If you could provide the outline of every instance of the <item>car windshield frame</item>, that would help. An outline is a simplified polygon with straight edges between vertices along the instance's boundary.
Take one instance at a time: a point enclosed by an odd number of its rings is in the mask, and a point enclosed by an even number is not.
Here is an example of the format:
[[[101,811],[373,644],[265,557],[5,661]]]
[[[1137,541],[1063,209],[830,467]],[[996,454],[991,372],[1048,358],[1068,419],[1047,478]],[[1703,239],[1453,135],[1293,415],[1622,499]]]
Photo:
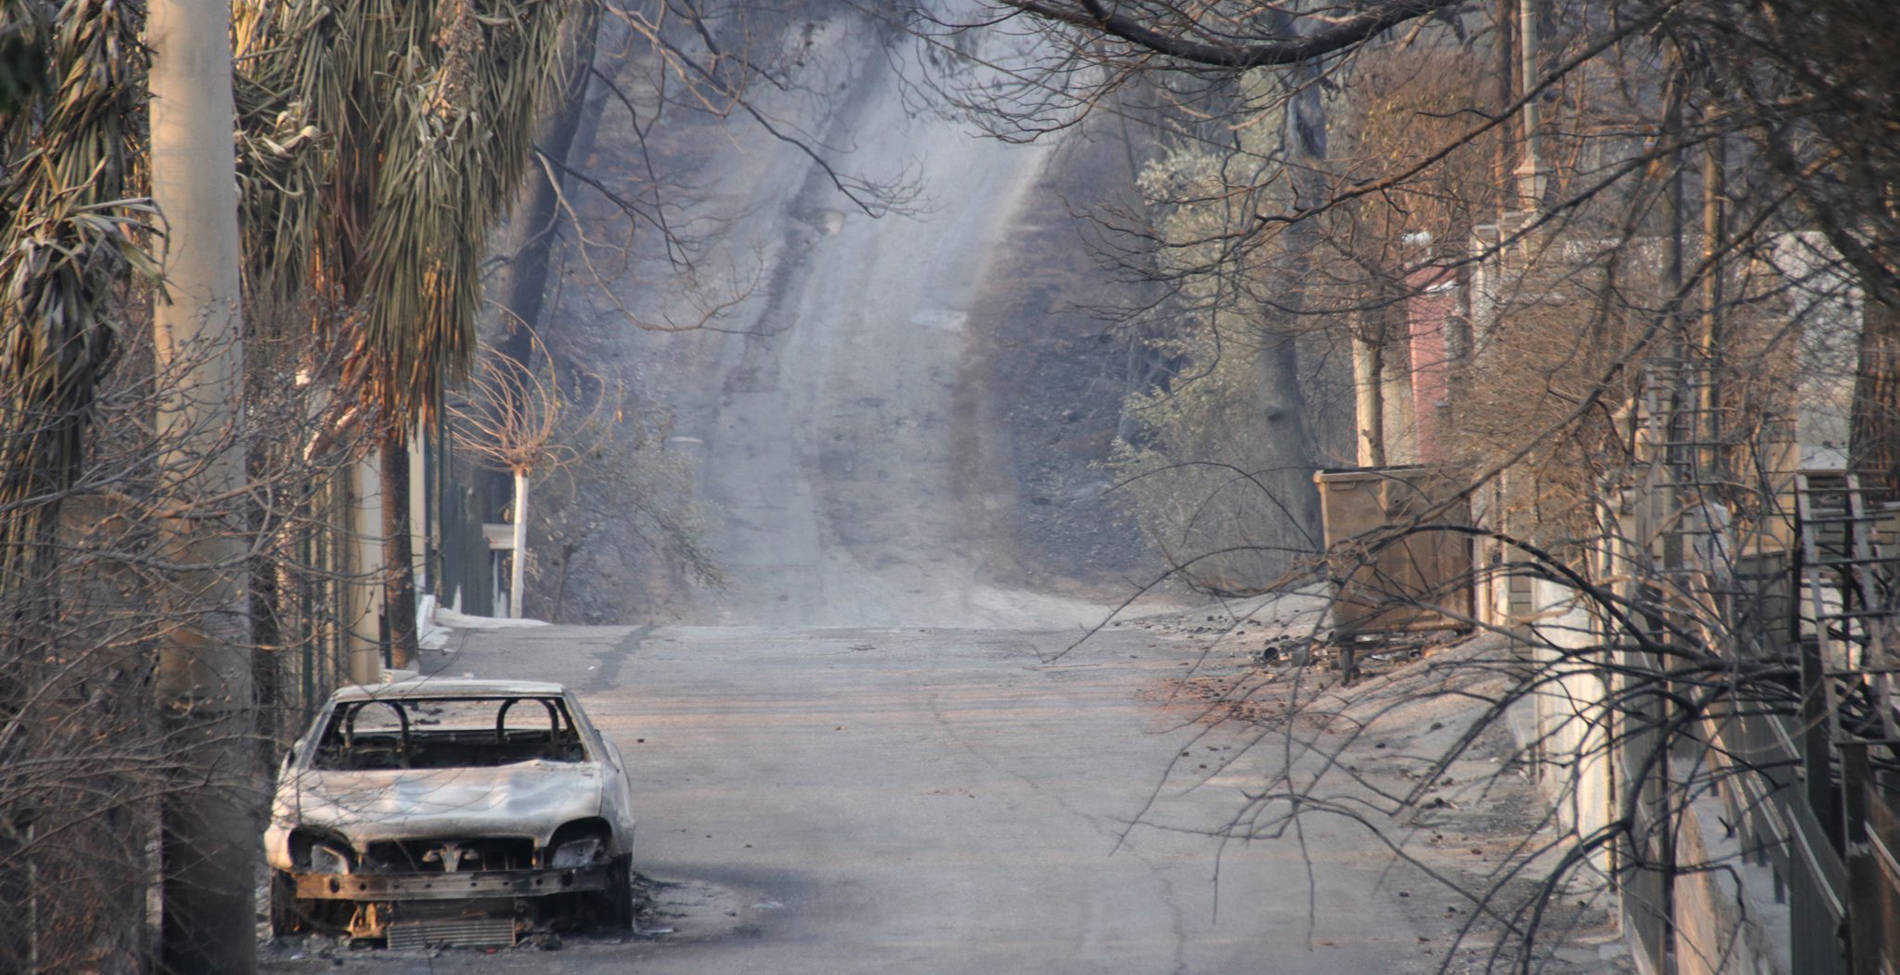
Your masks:
[[[388,694],[335,701],[313,731],[306,766],[315,771],[354,771],[499,767],[533,761],[574,764],[599,761],[591,730],[563,693],[498,693],[473,691],[453,694]]]

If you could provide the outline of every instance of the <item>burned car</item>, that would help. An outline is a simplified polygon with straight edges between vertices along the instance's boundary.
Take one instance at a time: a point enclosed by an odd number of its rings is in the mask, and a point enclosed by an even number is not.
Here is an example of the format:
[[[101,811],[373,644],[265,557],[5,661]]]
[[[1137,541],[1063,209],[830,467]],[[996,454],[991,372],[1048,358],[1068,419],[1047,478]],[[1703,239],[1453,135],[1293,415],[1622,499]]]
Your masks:
[[[390,947],[511,944],[526,931],[599,923],[625,928],[632,924],[631,853],[634,831],[629,784],[620,754],[591,724],[572,695],[553,683],[415,678],[384,685],[346,687],[336,692],[287,755],[279,775],[264,846],[271,873],[270,916],[273,935],[312,930],[387,941]]]

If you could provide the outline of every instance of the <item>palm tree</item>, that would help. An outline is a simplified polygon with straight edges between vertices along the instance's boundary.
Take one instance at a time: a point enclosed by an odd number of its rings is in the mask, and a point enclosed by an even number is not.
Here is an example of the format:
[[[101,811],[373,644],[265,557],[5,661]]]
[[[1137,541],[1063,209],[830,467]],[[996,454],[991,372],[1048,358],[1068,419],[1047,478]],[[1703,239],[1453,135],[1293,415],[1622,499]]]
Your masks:
[[[31,864],[40,856],[30,824],[37,818],[65,815],[59,808],[37,808],[38,798],[51,797],[44,758],[64,746],[49,739],[44,723],[49,652],[57,632],[61,563],[56,542],[62,504],[78,480],[98,390],[115,360],[124,284],[155,269],[140,247],[150,208],[134,200],[137,158],[133,141],[143,117],[137,12],[107,0],[55,4],[31,1],[0,4],[0,56],[5,57],[5,97],[0,99],[0,912],[13,919],[0,934],[0,970],[25,970],[33,957],[54,968],[74,960],[17,919],[80,916],[100,905],[81,905],[57,885],[35,880]],[[89,815],[107,815],[111,803],[94,800]]]
[[[320,149],[303,154],[305,168],[292,182],[306,193],[273,181],[257,190],[271,205],[246,208],[247,260],[253,290],[287,303],[300,297],[311,312],[313,336],[335,353],[337,393],[371,421],[380,455],[384,584],[394,657],[403,662],[415,652],[414,594],[409,547],[406,436],[441,410],[445,388],[465,375],[476,345],[475,326],[481,303],[479,272],[488,232],[499,223],[530,160],[536,114],[555,77],[562,4],[516,0],[473,8],[469,0],[297,0],[272,4],[239,0],[235,36],[242,69],[240,99],[247,129],[316,133]]]
[[[138,23],[114,4],[81,4],[56,25],[41,4],[9,4],[0,19],[0,34],[40,56],[15,58],[12,70],[29,71],[34,61],[47,61],[45,74],[26,82],[22,100],[0,114],[0,559],[0,601],[44,578],[45,558],[61,495],[77,473],[95,392],[113,358],[118,318],[117,287],[137,271],[156,271],[138,243],[150,209],[129,199],[133,159],[128,152],[140,109],[135,66],[120,55],[136,47]]]

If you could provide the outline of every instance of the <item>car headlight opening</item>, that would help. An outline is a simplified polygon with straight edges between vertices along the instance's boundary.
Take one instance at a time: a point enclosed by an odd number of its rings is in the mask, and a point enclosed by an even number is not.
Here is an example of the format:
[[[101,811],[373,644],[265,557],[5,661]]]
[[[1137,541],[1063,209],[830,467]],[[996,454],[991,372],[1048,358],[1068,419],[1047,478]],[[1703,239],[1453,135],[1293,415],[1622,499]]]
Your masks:
[[[570,869],[584,867],[598,862],[606,847],[601,836],[591,835],[560,843],[555,847],[549,860],[550,867],[556,869]]]
[[[346,874],[350,872],[351,858],[348,852],[328,843],[317,843],[311,847],[309,859],[311,873],[326,874]]]

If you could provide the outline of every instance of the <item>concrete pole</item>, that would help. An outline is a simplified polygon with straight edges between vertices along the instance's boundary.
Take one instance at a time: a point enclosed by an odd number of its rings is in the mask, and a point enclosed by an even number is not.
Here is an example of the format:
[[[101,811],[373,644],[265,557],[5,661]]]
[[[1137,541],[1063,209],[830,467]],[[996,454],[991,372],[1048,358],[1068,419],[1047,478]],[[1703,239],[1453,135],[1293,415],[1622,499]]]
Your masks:
[[[1523,211],[1536,211],[1542,207],[1545,185],[1545,175],[1542,170],[1540,129],[1541,115],[1538,98],[1527,98],[1521,113],[1523,136],[1521,141],[1522,153],[1517,171],[1519,206]],[[1528,95],[1541,78],[1538,66],[1538,0],[1520,0],[1517,15],[1520,95]]]
[[[527,552],[528,500],[529,484],[527,471],[517,469],[513,476],[514,502],[512,512],[513,517],[509,617],[522,618],[523,589],[525,578],[525,560]]]
[[[1698,338],[1703,381],[1700,385],[1698,439],[1706,445],[1698,462],[1703,470],[1716,472],[1718,480],[1727,478],[1723,469],[1726,460],[1715,446],[1724,435],[1720,421],[1721,392],[1722,306],[1724,299],[1722,252],[1725,234],[1726,159],[1723,137],[1717,134],[1706,145],[1703,160],[1703,257],[1707,270],[1702,283],[1702,314]]]
[[[353,464],[351,470],[351,564],[347,589],[350,677],[354,683],[372,684],[382,681],[382,669],[380,613],[382,608],[381,571],[382,564],[380,467],[373,452]]]
[[[418,419],[412,428],[407,444],[409,452],[409,487],[412,572],[419,592],[434,592],[436,580],[429,575],[429,560],[432,538],[430,485],[433,472],[429,469],[433,458],[427,448],[430,442],[427,426]]]
[[[1386,465],[1384,424],[1382,343],[1355,334],[1352,339],[1352,361],[1354,377],[1356,426],[1357,462],[1361,467],[1381,467]]]
[[[161,798],[161,894],[160,969],[172,973],[220,972],[244,975],[255,970],[253,872],[258,834],[250,804],[257,782],[245,543],[241,512],[229,510],[246,479],[242,415],[243,344],[229,11],[226,0],[152,0],[147,19],[151,193],[164,218],[164,293],[154,301],[154,364],[159,385],[156,417],[160,489],[174,515],[159,522],[161,549],[173,565],[161,605],[168,627],[159,647],[157,690],[165,709],[176,772]]]

